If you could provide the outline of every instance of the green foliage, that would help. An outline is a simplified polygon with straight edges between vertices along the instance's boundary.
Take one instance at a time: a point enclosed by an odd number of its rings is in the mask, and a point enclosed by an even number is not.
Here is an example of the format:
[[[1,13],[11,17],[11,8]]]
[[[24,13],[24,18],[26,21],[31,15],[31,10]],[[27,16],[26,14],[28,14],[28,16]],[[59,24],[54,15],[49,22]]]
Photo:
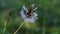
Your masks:
[[[6,29],[7,27],[6,32],[5,34],[13,34],[21,23],[23,22],[23,20],[20,16],[20,11],[23,5],[27,6],[28,8],[29,5],[34,3],[37,8],[38,6],[38,9],[36,10],[38,14],[38,18],[40,18],[35,22],[37,23],[29,24],[29,28],[28,30],[24,24],[21,29],[21,30],[18,31],[17,34],[42,34],[44,31],[45,34],[49,34],[47,33],[52,34],[60,34],[60,0],[0,0],[0,34],[2,34],[3,33],[4,25],[5,22],[8,14],[11,10],[13,13],[11,17],[7,23]]]

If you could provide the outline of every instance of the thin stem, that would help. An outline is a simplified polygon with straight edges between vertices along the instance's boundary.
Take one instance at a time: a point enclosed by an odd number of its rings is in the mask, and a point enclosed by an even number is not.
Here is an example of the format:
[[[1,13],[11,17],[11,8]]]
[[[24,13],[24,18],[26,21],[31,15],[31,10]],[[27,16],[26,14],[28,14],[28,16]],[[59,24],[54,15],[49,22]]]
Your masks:
[[[4,23],[3,34],[5,34],[7,26],[7,19]]]
[[[24,23],[24,20],[22,23],[18,28],[13,34],[15,34],[20,30]]]

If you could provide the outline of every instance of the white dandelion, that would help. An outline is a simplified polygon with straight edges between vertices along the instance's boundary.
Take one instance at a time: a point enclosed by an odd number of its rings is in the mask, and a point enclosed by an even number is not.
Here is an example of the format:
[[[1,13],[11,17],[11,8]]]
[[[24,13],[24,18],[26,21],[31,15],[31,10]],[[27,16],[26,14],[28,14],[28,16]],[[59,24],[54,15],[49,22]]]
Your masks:
[[[37,19],[38,14],[36,12],[32,12],[34,11],[38,8],[34,8],[34,4],[33,4],[28,8],[27,9],[24,5],[21,11],[20,12],[21,16],[24,20],[20,26],[18,28],[13,34],[16,34],[23,25],[25,22],[31,23],[34,23]],[[29,27],[27,26],[26,26],[27,28]],[[26,23],[26,24],[27,24],[28,23]]]
[[[33,4],[27,8],[24,6],[23,7],[21,11],[20,10],[21,16],[26,22],[30,23],[34,23],[37,19],[38,14],[35,12],[34,11],[38,8],[34,8],[34,4]]]

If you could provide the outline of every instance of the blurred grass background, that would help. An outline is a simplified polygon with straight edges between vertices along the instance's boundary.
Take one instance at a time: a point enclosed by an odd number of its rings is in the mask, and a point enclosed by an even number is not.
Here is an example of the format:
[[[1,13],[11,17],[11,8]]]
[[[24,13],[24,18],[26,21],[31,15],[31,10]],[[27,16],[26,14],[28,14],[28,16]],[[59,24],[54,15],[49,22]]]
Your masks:
[[[38,14],[38,18],[40,18],[35,22],[37,23],[29,23],[29,27],[28,30],[24,24],[21,29],[16,33],[19,34],[60,34],[60,0],[0,0],[0,34],[3,34],[4,25],[5,22],[8,14],[11,10],[13,12],[11,17],[7,23],[6,30],[6,32],[4,34],[13,34],[21,23],[23,22],[23,20],[20,16],[20,13],[19,13],[23,5],[27,6],[28,8],[29,5],[34,3],[37,8],[38,6],[38,9],[36,10]]]

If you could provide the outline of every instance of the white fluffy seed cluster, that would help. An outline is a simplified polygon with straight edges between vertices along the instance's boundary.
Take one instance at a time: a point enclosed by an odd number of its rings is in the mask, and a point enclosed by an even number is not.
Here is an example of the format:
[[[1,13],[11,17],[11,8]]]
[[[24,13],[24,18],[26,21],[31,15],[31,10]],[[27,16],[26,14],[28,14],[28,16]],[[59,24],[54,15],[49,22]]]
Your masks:
[[[26,22],[30,23],[34,23],[37,19],[38,14],[36,12],[32,12],[30,17],[28,19],[26,16],[26,12],[28,12],[28,10],[24,5],[22,9],[20,12],[21,16]],[[34,8],[33,11],[34,11],[38,8]],[[31,5],[34,6],[34,4]]]

